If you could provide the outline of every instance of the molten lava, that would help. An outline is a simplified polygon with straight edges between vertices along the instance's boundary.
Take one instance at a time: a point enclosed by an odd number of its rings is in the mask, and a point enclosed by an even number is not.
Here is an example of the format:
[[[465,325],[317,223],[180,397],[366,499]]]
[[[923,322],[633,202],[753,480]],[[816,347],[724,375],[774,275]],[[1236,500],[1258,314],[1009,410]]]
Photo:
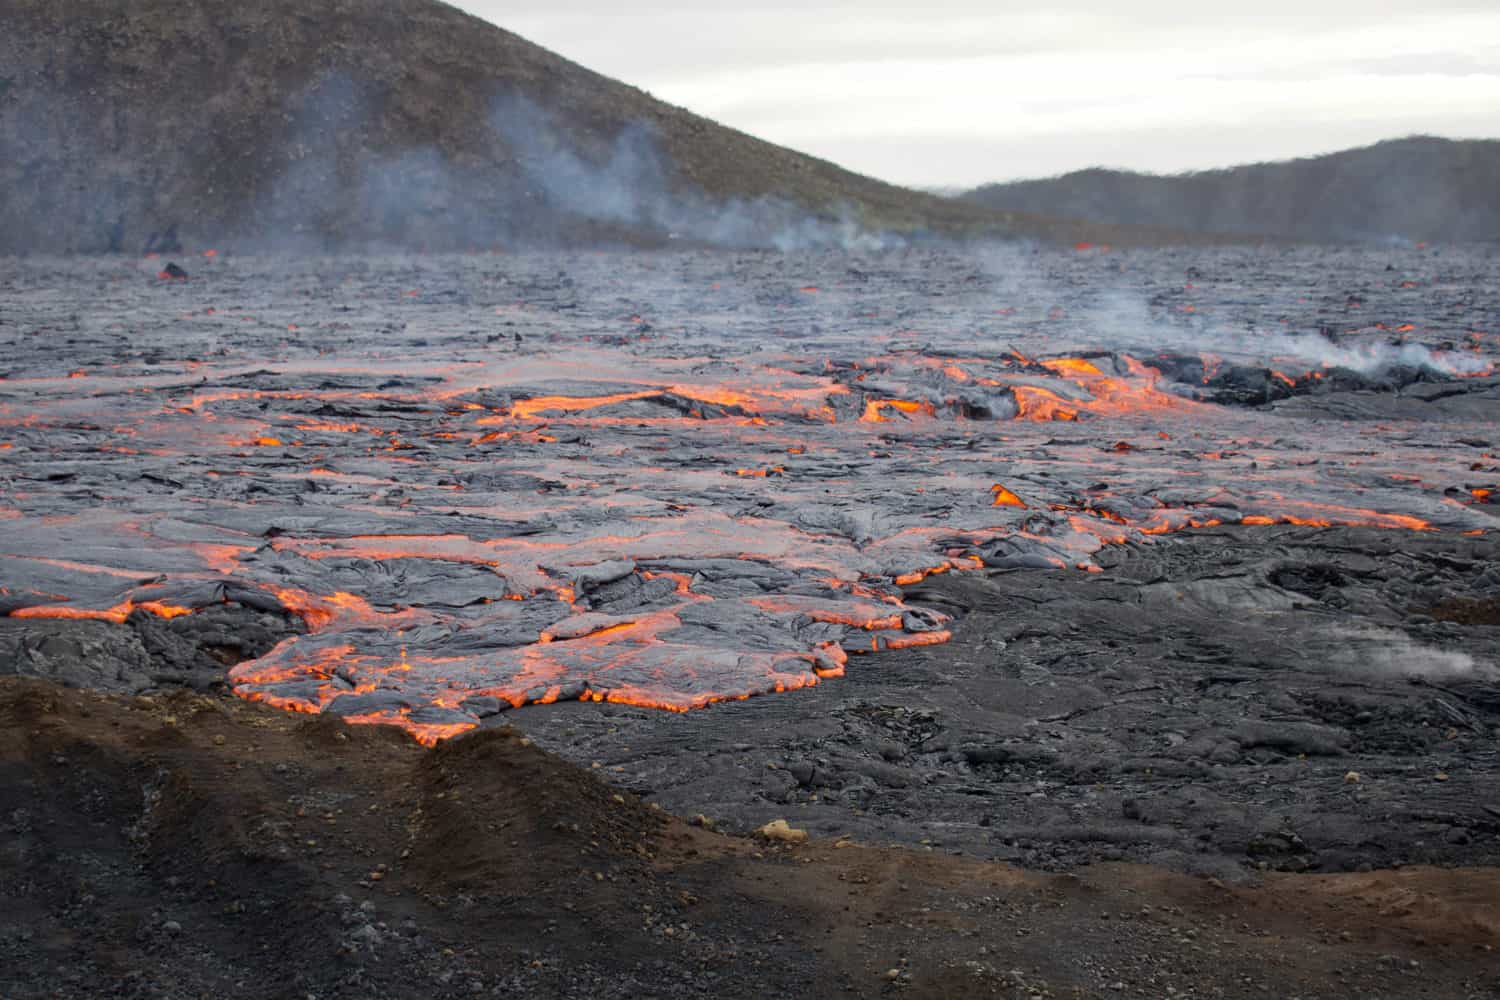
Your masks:
[[[867,400],[860,420],[875,423],[886,422],[892,419],[885,411],[892,411],[909,416],[921,415],[932,416],[936,412],[932,403],[898,399]]]
[[[1027,505],[1021,498],[1003,485],[996,484],[991,487],[993,498],[992,506],[1001,507],[1012,507],[1026,509]]]
[[[138,612],[168,620],[228,603],[299,616],[308,630],[230,671],[238,694],[291,710],[401,726],[426,743],[451,736],[508,707],[571,700],[618,702],[681,711],[843,677],[851,655],[942,644],[956,627],[917,596],[942,590],[941,574],[988,568],[1099,572],[1103,546],[1156,544],[1161,535],[1204,527],[1261,532],[1274,525],[1362,525],[1391,530],[1484,531],[1492,522],[1494,459],[1466,445],[1437,448],[1398,418],[1312,421],[1188,400],[1231,363],[1157,354],[1157,366],[1094,347],[1089,308],[1015,290],[1015,304],[899,294],[900,271],[856,287],[841,266],[776,282],[767,297],[722,281],[712,257],[671,259],[688,277],[658,295],[662,273],[624,262],[590,289],[530,273],[526,288],[504,275],[444,289],[441,269],[423,267],[344,287],[348,310],[287,302],[286,288],[220,301],[211,281],[137,287],[152,322],[95,317],[107,340],[57,338],[55,355],[9,359],[0,408],[7,490],[0,512],[0,593],[11,616],[125,622]],[[1215,318],[1204,287],[1183,303],[1180,272],[1163,283],[1162,331],[1184,338]],[[1337,390],[1338,370],[1265,357],[1253,369],[1279,393]],[[1450,330],[1467,377],[1491,368],[1500,341]],[[1442,440],[1489,441],[1490,428],[1461,426],[1459,411]],[[100,352],[125,336],[142,341],[114,367]],[[222,353],[183,356],[186,346],[213,342]],[[395,308],[403,315],[386,328],[370,317]],[[1089,269],[1114,261],[1064,254]],[[216,261],[215,276],[251,263]]]

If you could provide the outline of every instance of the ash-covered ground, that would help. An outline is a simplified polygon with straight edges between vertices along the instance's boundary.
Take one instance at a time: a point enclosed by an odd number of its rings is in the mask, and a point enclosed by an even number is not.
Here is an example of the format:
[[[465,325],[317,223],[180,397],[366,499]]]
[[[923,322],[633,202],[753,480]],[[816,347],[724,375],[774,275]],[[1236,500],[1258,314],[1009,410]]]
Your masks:
[[[1494,490],[1500,485],[1500,345],[1489,250],[978,251],[913,250],[866,257],[706,253],[302,259],[179,257],[186,279],[158,277],[163,261],[22,260],[0,271],[0,488],[0,669],[116,692],[228,683],[238,695],[294,710],[400,725],[429,742],[502,721],[674,810],[748,828],[784,813],[814,832],[935,846],[1050,868],[1103,859],[1148,860],[1191,871],[1346,869],[1414,862],[1494,864],[1500,828],[1493,735],[1500,713]]]

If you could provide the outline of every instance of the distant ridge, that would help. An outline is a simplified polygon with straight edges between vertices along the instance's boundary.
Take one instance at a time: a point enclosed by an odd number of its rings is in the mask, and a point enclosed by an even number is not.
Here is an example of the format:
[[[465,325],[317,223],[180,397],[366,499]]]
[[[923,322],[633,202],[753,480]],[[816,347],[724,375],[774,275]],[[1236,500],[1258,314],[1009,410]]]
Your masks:
[[[736,246],[868,245],[883,233],[1160,242],[1173,236],[1035,219],[886,184],[727,128],[595,73],[437,0],[0,0],[0,253],[125,252],[238,241],[245,246],[318,250],[383,247],[437,250],[521,246],[708,244]]]
[[[1500,140],[1451,140],[1427,136],[1414,136],[1316,157],[1165,176],[1100,169],[1083,170],[1054,178],[986,185],[964,194],[964,200],[991,208],[1111,224],[1165,227],[1190,232],[1276,237],[1322,242],[1406,240],[1459,242],[1500,240]]]

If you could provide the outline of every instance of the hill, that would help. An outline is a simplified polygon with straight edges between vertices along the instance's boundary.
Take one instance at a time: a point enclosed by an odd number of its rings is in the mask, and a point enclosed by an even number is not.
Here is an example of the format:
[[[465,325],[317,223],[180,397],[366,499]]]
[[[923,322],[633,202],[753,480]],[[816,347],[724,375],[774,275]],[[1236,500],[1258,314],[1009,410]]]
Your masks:
[[[285,0],[69,0],[0,0],[0,242],[0,253],[123,251],[225,242],[318,249],[383,245],[435,249],[682,240],[731,245],[848,244],[878,230],[1134,240],[1153,236],[1082,230],[898,188],[731,130],[583,68],[516,36],[434,0],[337,0],[311,5]]]
[[[966,201],[996,209],[1095,220],[1101,223],[1168,227],[1190,232],[1273,236],[1319,242],[1365,241],[1398,238],[1447,242],[1500,240],[1500,140],[1457,141],[1418,135],[1317,157],[1166,176],[1097,169],[1084,170],[1053,178],[982,186],[964,195]]]

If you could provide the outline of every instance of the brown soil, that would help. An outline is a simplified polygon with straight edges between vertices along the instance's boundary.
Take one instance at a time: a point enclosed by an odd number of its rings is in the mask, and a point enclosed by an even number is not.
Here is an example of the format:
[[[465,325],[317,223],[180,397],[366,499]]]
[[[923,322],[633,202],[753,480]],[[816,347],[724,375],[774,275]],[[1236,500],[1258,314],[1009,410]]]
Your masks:
[[[1453,598],[1444,601],[1426,611],[1429,616],[1438,620],[1452,622],[1464,625],[1500,625],[1500,598],[1489,598],[1469,599]]]
[[[842,841],[788,845],[731,837],[676,819],[547,754],[511,730],[486,730],[425,751],[393,729],[290,715],[230,698],[190,694],[128,699],[8,678],[0,687],[0,996],[697,996],[852,995],[1056,997],[1122,996],[1489,997],[1499,996],[1500,871],[1413,869],[1342,875],[1271,875],[1254,885],[1230,885],[1136,865],[1095,866],[1047,876],[944,854],[868,848]]]

